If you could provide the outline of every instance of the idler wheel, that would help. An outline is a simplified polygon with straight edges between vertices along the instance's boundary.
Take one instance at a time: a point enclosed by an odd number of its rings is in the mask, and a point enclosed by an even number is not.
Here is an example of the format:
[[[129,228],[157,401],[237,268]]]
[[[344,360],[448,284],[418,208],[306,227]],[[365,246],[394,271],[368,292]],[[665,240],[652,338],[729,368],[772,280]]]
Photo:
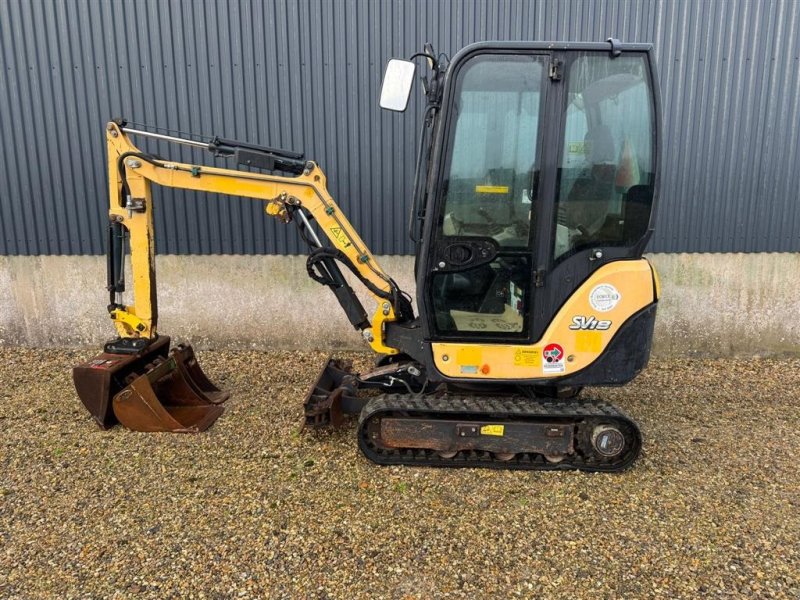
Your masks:
[[[597,425],[592,432],[591,440],[594,451],[603,457],[608,458],[614,457],[620,454],[623,450],[625,446],[625,438],[621,431],[615,427],[608,425]]]

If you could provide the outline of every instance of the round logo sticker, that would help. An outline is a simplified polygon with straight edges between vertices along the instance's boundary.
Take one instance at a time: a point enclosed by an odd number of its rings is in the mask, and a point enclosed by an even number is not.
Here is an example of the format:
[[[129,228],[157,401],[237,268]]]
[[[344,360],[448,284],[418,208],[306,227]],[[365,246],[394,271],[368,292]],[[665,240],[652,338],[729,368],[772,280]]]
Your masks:
[[[621,296],[617,289],[611,284],[599,284],[591,290],[589,300],[591,305],[596,311],[605,312],[612,310],[618,303],[621,298]]]

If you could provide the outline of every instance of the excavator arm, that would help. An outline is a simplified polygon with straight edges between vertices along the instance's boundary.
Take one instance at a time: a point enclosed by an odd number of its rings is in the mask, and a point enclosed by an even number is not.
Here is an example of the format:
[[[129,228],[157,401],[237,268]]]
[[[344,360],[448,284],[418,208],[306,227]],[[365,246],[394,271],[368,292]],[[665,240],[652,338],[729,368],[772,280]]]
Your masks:
[[[326,175],[316,163],[303,160],[300,154],[217,138],[204,142],[130,128],[124,121],[112,121],[106,127],[109,192],[108,263],[109,312],[119,336],[105,345],[102,353],[72,369],[78,395],[100,427],[106,429],[118,422],[135,431],[202,432],[221,415],[229,394],[216,387],[201,370],[191,346],[181,344],[170,349],[170,337],[158,334],[158,325],[152,185],[248,197],[263,203],[266,214],[287,223],[295,223],[310,250],[307,266],[310,277],[332,289],[350,321],[377,354],[398,355],[399,350],[386,343],[385,324],[393,320],[402,323],[414,319],[410,300],[383,270],[326,189]],[[129,135],[142,135],[203,148],[218,156],[233,158],[239,165],[289,173],[285,176],[171,161],[143,152],[132,143]],[[325,368],[306,401],[306,411],[314,421],[332,422],[342,411],[344,377],[353,378],[332,360]],[[341,271],[340,265],[346,266],[367,289],[378,305],[371,319]],[[133,298],[126,304],[125,253],[129,245]],[[311,222],[330,240],[325,245]]]
[[[123,120],[107,124],[106,133],[108,156],[109,203],[108,286],[110,294],[109,312],[120,338],[106,347],[109,352],[137,352],[157,338],[158,311],[157,307],[152,185],[247,197],[264,203],[266,214],[287,223],[295,222],[311,250],[308,263],[310,276],[331,288],[355,328],[359,330],[375,352],[390,355],[399,353],[385,343],[384,324],[388,321],[411,319],[411,306],[394,281],[386,274],[327,190],[325,174],[315,162],[301,160],[302,155],[214,138],[209,144],[128,128]],[[189,164],[161,159],[141,151],[131,142],[129,134],[139,134],[204,147],[215,154],[235,157],[238,163],[291,172],[293,177]],[[377,309],[370,319],[339,268],[339,263],[347,266],[365,286],[377,303]],[[123,304],[121,295],[125,290],[123,257],[125,235],[129,236],[133,297],[133,303]],[[329,239],[330,246],[325,246],[309,223],[316,220],[320,231]]]

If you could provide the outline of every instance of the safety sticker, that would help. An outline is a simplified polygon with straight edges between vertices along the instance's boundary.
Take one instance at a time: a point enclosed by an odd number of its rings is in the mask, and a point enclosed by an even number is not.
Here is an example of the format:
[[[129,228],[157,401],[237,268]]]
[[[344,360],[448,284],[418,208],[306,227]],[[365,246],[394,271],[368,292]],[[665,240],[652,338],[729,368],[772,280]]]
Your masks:
[[[563,373],[565,370],[565,354],[561,345],[555,343],[551,343],[544,347],[542,354],[544,359],[542,367],[544,373]]]
[[[573,141],[568,143],[568,152],[571,154],[585,154],[586,150],[586,141]]]
[[[349,247],[351,244],[349,239],[344,231],[339,227],[333,227],[329,229],[333,235],[334,239],[345,248]]]
[[[509,186],[489,185],[476,185],[475,190],[476,193],[489,194],[508,194],[509,190]]]
[[[485,425],[480,428],[481,435],[494,436],[504,436],[504,425]]]
[[[515,366],[532,367],[536,367],[541,363],[539,351],[538,349],[518,349],[514,352],[513,363]]]
[[[602,283],[592,289],[589,297],[590,305],[596,310],[600,312],[607,312],[615,308],[622,296],[612,284]]]

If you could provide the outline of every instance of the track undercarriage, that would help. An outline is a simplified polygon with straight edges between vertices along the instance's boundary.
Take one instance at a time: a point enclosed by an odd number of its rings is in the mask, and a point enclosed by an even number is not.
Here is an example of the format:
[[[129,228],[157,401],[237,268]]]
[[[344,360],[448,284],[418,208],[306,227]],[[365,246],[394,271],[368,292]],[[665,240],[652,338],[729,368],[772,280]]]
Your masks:
[[[345,414],[358,414],[358,444],[365,456],[377,464],[444,467],[475,467],[532,470],[578,470],[596,472],[622,471],[634,462],[641,450],[641,435],[635,422],[607,402],[597,400],[544,398],[517,390],[499,389],[495,392],[466,392],[441,385],[429,391],[420,369],[413,364],[401,363],[383,366],[364,376],[353,374],[348,363],[331,360],[310,390],[305,402],[306,426],[341,425]],[[370,394],[369,389],[385,391]]]

